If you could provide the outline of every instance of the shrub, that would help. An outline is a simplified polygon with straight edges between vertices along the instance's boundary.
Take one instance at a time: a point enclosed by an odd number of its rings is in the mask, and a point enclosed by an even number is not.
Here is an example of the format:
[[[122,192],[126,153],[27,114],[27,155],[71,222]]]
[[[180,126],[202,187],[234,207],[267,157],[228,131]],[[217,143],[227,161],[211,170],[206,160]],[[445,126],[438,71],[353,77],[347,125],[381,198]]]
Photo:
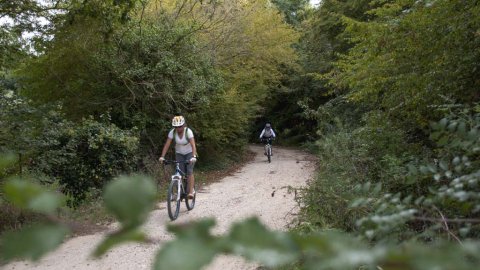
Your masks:
[[[466,109],[449,115],[437,123],[432,124],[431,138],[435,141],[436,160],[424,161],[421,165],[410,164],[408,181],[403,183],[402,192],[393,193],[387,189],[385,194],[381,195],[378,186],[375,193],[369,188],[362,187],[364,196],[353,203],[354,208],[367,208],[372,209],[370,213],[358,221],[358,226],[362,234],[370,239],[381,240],[392,238],[399,240],[407,238],[421,238],[429,241],[444,238],[460,241],[470,238],[478,239],[480,235],[480,221],[478,217],[480,210],[480,113]]]
[[[71,195],[76,199],[83,199],[88,191],[92,188],[102,189],[105,183],[115,176],[124,173],[132,172],[136,168],[137,156],[138,138],[134,135],[134,131],[124,131],[112,124],[104,124],[91,119],[87,119],[76,125],[66,124],[63,129],[46,132],[43,135],[50,138],[50,143],[40,148],[40,154],[34,159],[34,168],[58,179],[64,186],[66,193]]]
[[[406,165],[418,151],[418,146],[406,142],[406,134],[401,130],[394,127],[380,111],[373,111],[363,115],[363,124],[352,129],[337,119],[334,132],[328,133],[317,142],[319,151],[320,167],[317,178],[310,183],[308,188],[304,192],[300,202],[305,206],[302,210],[302,219],[310,221],[315,227],[328,228],[333,227],[348,231],[355,230],[355,221],[371,211],[367,208],[349,208],[350,203],[357,197],[352,192],[358,184],[367,182],[380,183],[389,190],[398,190],[405,179],[406,171]]]

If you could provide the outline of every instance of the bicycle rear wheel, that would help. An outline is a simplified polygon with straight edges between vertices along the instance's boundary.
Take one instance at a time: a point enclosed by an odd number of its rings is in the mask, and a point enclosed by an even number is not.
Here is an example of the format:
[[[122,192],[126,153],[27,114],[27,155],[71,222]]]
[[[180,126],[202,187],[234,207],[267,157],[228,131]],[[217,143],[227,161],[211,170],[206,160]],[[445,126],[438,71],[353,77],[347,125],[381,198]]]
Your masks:
[[[192,210],[194,208],[196,199],[196,182],[194,185],[194,197],[191,199],[188,198],[188,196],[185,197],[185,200],[186,206],[188,210]],[[187,194],[189,193],[188,188],[187,188]],[[185,186],[189,187],[188,186],[188,185]]]
[[[168,189],[167,198],[167,204],[168,214],[171,220],[175,220],[178,216],[180,207],[180,196],[181,190],[180,192],[178,180],[172,180],[169,185]]]

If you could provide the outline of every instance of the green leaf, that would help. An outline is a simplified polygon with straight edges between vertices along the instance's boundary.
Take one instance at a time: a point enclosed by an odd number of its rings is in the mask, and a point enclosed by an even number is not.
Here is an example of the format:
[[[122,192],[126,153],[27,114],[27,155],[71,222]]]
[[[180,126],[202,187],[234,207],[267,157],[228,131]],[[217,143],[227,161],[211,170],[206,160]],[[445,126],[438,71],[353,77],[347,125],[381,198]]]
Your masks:
[[[173,225],[168,226],[169,231],[175,233],[177,237],[177,239],[164,245],[160,251],[157,254],[155,259],[154,268],[158,270],[165,269],[181,269],[192,270],[201,268],[209,263],[217,253],[225,250],[224,246],[220,240],[211,235],[210,230],[215,223],[212,219],[207,219],[200,221],[187,224]],[[187,253],[188,255],[188,259],[186,259]]]
[[[452,163],[455,165],[458,165],[461,161],[460,157],[456,156],[455,156],[453,160],[452,159]]]
[[[150,178],[138,175],[136,176],[127,177],[125,176],[119,177],[107,185],[104,195],[104,199],[107,209],[121,222],[124,229],[126,230],[134,228],[142,224],[146,219],[154,204],[156,189]]]
[[[359,241],[351,235],[329,231],[331,232],[326,232],[307,235],[295,236],[295,242],[300,246],[302,253],[308,255],[305,269],[357,269],[361,265],[374,265],[376,261],[384,255],[386,251],[382,248],[372,247],[367,248],[364,243]]]
[[[127,242],[146,242],[147,238],[145,234],[136,230],[129,230],[125,231],[121,231],[117,233],[109,235],[98,245],[93,254],[95,257],[99,257],[106,253],[110,249],[115,246]]]
[[[411,164],[408,165],[408,170],[411,175],[417,174],[418,172],[417,167]]]
[[[13,164],[16,160],[16,156],[13,154],[2,154],[0,157],[0,171],[1,171],[7,168]]]
[[[458,132],[460,132],[462,134],[466,134],[466,128],[467,130],[466,123],[464,122],[460,122],[458,126]]]
[[[432,164],[428,164],[427,167],[429,171],[429,172],[434,173],[438,172],[437,171],[437,169],[436,165]]]
[[[456,128],[458,124],[456,121],[451,122],[448,126],[448,130],[453,131],[451,132],[455,131]]]
[[[449,169],[449,167],[448,163],[443,160],[442,159],[439,163],[440,168],[445,171]]]
[[[430,173],[429,168],[426,166],[422,165],[421,167],[420,165],[420,172],[424,174],[426,174]]]
[[[447,144],[449,140],[448,136],[442,136],[441,138],[437,140],[437,142],[439,146],[443,146]]]
[[[472,128],[468,133],[467,135],[468,139],[473,140],[477,140],[479,137],[479,133],[477,128]]]
[[[156,255],[154,266],[153,268],[157,270],[181,269],[188,270],[193,270],[200,269],[211,261],[219,250],[213,245],[207,245],[195,238],[191,239],[186,238],[182,238],[166,244],[162,248]]]
[[[232,229],[228,237],[231,251],[235,254],[243,256],[248,259],[256,261],[268,267],[275,267],[292,262],[298,258],[299,254],[297,245],[286,233],[280,232],[269,231],[261,224],[257,218],[250,218],[241,223],[235,224]]]
[[[36,212],[48,214],[52,214],[64,203],[64,199],[63,195],[54,193],[46,190],[41,186],[26,180],[16,178],[8,181],[5,185],[4,188],[6,198],[15,205],[21,208],[32,210]]]
[[[372,192],[372,194],[378,195],[382,189],[382,183],[377,183],[375,186],[375,187]]]
[[[68,228],[62,225],[56,224],[51,224],[49,225],[38,225],[26,228],[19,231],[6,233],[1,240],[2,254],[2,258],[9,261],[15,258],[37,260],[46,253],[57,248],[62,242],[65,237],[69,232]]]
[[[446,127],[448,123],[448,119],[446,118],[444,118],[439,121],[439,126],[441,129],[445,129],[445,127]]]
[[[405,183],[409,185],[414,183],[418,180],[417,179],[416,177],[411,175],[407,175],[405,179]]]

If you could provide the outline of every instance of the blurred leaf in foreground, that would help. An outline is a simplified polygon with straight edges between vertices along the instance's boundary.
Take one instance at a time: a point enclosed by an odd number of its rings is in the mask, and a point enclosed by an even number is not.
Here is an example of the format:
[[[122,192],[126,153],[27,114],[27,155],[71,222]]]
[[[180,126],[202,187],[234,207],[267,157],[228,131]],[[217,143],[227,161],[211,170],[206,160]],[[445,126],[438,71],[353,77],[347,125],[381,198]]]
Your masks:
[[[1,155],[0,156],[0,177],[2,174],[2,170],[3,170],[7,168],[13,164],[16,160],[16,156],[13,154],[3,154]]]
[[[46,225],[38,225],[25,228],[19,231],[6,233],[1,240],[1,254],[2,259],[9,261],[15,258],[37,260],[46,253],[57,248],[62,242],[65,237],[69,232],[69,229],[63,225],[57,224],[48,224]]]
[[[126,231],[121,231],[117,233],[110,235],[98,246],[97,247],[93,255],[96,257],[102,256],[104,254],[111,248],[122,243],[129,242],[145,242],[147,239],[146,235],[142,232],[140,232],[136,230],[128,230]]]
[[[156,189],[151,178],[138,175],[129,177],[125,176],[118,177],[107,185],[104,194],[104,200],[107,208],[117,219],[122,225],[120,230],[107,236],[96,249],[93,255],[97,257],[103,255],[111,248],[122,243],[131,241],[138,242],[144,242],[148,239],[143,232],[138,231],[138,227],[145,222],[154,205]]]
[[[54,214],[57,209],[62,206],[65,201],[63,195],[46,190],[38,184],[32,182],[27,180],[15,178],[8,181],[4,186],[5,197],[16,206],[22,208],[45,214]]]
[[[155,186],[150,178],[138,175],[129,177],[125,176],[119,177],[107,185],[104,195],[105,204],[107,208],[117,219],[125,230],[136,228],[144,222],[148,216],[154,205],[156,189]]]
[[[287,233],[268,230],[257,218],[251,218],[239,223],[235,224],[232,228],[230,233],[227,237],[230,244],[231,252],[234,254],[243,256],[248,259],[258,262],[268,267],[274,267],[295,261],[299,255],[299,247]]]
[[[168,230],[176,234],[176,240],[165,244],[158,253],[155,259],[154,269],[158,270],[165,269],[174,269],[193,270],[198,269],[209,264],[216,254],[221,252],[220,240],[209,233],[210,229],[214,226],[214,221],[210,219],[202,221],[174,226],[170,226]]]

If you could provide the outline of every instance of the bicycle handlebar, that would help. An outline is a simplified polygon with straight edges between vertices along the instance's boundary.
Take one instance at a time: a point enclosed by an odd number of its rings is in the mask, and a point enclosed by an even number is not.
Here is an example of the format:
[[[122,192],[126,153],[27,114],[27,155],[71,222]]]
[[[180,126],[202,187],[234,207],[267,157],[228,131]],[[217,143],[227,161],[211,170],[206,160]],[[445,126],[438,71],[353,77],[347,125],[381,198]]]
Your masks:
[[[191,162],[189,161],[183,161],[169,160],[165,160],[164,159],[163,164],[167,165],[174,164],[188,164]]]

